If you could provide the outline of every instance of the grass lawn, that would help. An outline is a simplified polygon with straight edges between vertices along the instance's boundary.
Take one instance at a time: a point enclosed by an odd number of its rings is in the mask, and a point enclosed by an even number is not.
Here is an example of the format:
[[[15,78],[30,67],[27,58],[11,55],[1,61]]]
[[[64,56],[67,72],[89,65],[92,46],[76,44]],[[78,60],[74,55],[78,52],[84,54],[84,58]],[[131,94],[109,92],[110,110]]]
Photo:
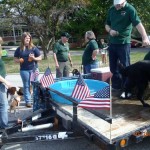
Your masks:
[[[12,73],[19,73],[19,64],[14,63],[13,58],[14,57],[4,57],[2,58],[5,63],[6,68],[7,72],[7,74]],[[39,62],[39,66],[40,72],[44,72],[48,66],[51,68],[52,72],[55,72],[55,66],[54,62],[53,57],[51,54],[48,58],[48,60],[43,60]],[[139,51],[132,51],[131,49],[131,63],[138,62],[136,61],[143,60],[144,57],[147,52],[148,51],[143,51],[139,49],[137,50]],[[73,68],[76,68],[80,70],[81,68],[81,57],[83,56],[72,56],[72,60],[74,65],[73,64]],[[98,55],[98,59],[101,60],[100,55]]]

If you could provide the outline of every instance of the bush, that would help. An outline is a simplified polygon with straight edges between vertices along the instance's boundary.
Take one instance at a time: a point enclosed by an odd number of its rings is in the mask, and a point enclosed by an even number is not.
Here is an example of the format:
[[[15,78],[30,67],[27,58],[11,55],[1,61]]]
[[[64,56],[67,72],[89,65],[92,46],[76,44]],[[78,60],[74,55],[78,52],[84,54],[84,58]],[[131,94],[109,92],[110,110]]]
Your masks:
[[[8,41],[8,46],[14,46],[16,44],[14,42],[10,41],[9,43]]]

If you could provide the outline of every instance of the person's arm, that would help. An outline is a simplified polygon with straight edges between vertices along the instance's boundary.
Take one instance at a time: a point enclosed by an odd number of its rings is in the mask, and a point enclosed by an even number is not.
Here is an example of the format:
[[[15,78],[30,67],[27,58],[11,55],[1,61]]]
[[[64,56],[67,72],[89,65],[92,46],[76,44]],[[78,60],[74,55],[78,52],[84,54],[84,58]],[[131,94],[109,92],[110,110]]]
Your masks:
[[[119,34],[119,32],[115,30],[111,29],[111,27],[110,26],[106,24],[105,27],[106,31],[111,35],[109,36],[118,36]]]
[[[93,51],[92,55],[92,59],[95,60],[96,60],[96,57],[99,52],[99,49],[97,49]]]
[[[12,87],[12,85],[4,78],[0,75],[0,82],[4,83],[8,88]]]
[[[37,57],[36,58],[34,54],[30,54],[29,56],[32,60],[37,61],[38,61],[42,60],[42,56],[41,55]]]
[[[59,66],[57,58],[56,53],[53,52],[53,56],[56,68],[59,68]]]
[[[71,67],[73,66],[73,65],[70,53],[68,53],[68,56]]]
[[[146,46],[150,45],[150,42],[147,35],[144,27],[142,23],[139,23],[136,27],[139,33],[141,34],[142,38],[142,46]]]

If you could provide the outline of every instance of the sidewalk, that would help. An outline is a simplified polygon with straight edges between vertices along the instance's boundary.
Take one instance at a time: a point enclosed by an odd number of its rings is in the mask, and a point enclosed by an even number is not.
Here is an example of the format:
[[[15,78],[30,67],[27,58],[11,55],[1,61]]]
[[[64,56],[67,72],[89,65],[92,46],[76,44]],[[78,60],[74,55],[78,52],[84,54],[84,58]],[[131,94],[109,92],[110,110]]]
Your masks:
[[[11,83],[16,87],[23,87],[22,81],[21,77],[19,73],[14,73],[16,74],[7,74],[6,79],[7,80]],[[43,76],[44,73],[42,72],[40,72],[39,79]],[[54,73],[53,75],[54,79],[56,76]]]

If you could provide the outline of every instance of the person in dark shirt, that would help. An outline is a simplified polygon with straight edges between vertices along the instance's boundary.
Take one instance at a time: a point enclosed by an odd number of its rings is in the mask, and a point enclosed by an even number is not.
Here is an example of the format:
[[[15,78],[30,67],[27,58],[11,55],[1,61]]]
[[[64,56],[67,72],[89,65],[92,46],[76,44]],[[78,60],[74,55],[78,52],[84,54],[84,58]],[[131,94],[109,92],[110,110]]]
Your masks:
[[[86,46],[84,52],[82,56],[82,62],[84,75],[85,74],[91,73],[91,69],[94,69],[99,67],[99,62],[97,58],[97,53],[98,55],[99,49],[98,44],[97,44],[95,35],[93,31],[87,31],[85,34],[85,38]]]
[[[21,43],[20,47],[17,48],[14,54],[14,60],[15,62],[20,64],[20,74],[22,79],[23,85],[23,87],[24,99],[26,103],[26,107],[32,107],[31,102],[30,84],[30,79],[31,73],[34,68],[38,69],[38,65],[37,62],[41,60],[42,60],[41,53],[40,55],[40,50],[36,47],[34,45],[32,41],[32,37],[31,37],[30,33],[26,32],[24,32],[21,39]]]

